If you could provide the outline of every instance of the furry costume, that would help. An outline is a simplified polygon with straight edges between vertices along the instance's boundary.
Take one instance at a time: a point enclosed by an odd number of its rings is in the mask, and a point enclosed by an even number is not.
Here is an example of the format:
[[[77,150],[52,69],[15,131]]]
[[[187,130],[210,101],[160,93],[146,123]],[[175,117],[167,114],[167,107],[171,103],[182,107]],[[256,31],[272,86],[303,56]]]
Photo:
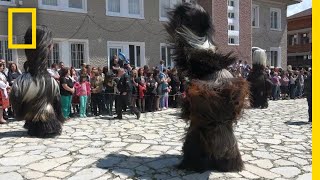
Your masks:
[[[257,48],[256,48],[253,53],[253,66],[252,70],[249,75],[247,80],[250,82],[250,90],[251,94],[250,101],[251,107],[256,108],[267,108],[268,106],[268,96],[270,93],[272,87],[272,83],[269,79],[265,71],[266,62],[267,56],[265,50]]]
[[[232,57],[231,53],[223,54],[218,52],[213,40],[213,29],[212,20],[209,14],[200,6],[196,4],[185,3],[176,7],[176,9],[169,13],[170,22],[165,26],[170,36],[169,39],[174,45],[175,50],[174,57],[176,66],[183,75],[189,77],[190,81],[186,93],[186,97],[182,106],[182,117],[190,121],[190,126],[187,132],[183,146],[183,159],[179,168],[201,172],[214,169],[221,171],[242,171],[243,165],[236,138],[233,132],[233,126],[240,117],[244,106],[245,98],[248,94],[248,86],[246,82],[243,78],[235,78],[226,68],[235,62],[236,58]]]
[[[10,100],[11,100],[13,109],[16,113],[16,120],[26,120],[24,127],[28,129],[28,134],[32,136],[41,137],[52,137],[60,134],[62,129],[62,124],[64,121],[61,110],[60,93],[59,86],[55,79],[50,76],[47,70],[48,55],[52,46],[52,33],[46,26],[37,26],[37,36],[36,49],[26,49],[25,52],[27,60],[24,65],[25,72],[15,80],[12,87],[12,91],[10,95]],[[31,28],[29,28],[25,35],[25,44],[31,44],[32,39]]]

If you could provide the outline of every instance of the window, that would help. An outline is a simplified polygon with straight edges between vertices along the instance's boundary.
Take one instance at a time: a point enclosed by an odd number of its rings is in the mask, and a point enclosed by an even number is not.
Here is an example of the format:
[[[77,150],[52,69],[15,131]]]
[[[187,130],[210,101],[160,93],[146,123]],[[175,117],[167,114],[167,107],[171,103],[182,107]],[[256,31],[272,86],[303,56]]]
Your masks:
[[[252,26],[255,27],[259,27],[259,6],[255,5],[252,5],[252,18],[251,16],[252,22]]]
[[[228,0],[227,17],[228,15],[228,44],[231,45],[239,45],[239,34],[240,30],[239,17],[239,0]]]
[[[174,8],[178,3],[182,3],[182,1],[180,0],[159,0],[160,14],[160,21],[167,21],[168,19],[168,14],[167,14],[170,9]]]
[[[290,46],[293,46],[299,43],[297,41],[298,39],[296,33],[295,35],[289,35],[288,40],[288,42]]]
[[[229,44],[235,44],[235,38],[231,37],[229,37]]]
[[[234,7],[235,5],[233,0],[228,0],[228,6]]]
[[[0,0],[0,5],[14,6],[16,6],[15,1],[16,0]]]
[[[270,13],[271,11],[270,15],[271,19],[271,29],[274,30],[281,30],[281,9],[273,8],[271,8]]]
[[[111,67],[112,63],[113,62],[111,62],[114,55],[119,55],[119,52],[121,52],[125,55],[127,60],[129,60],[131,66],[140,67],[144,65],[145,65],[145,43],[143,42],[123,42],[109,41],[107,42],[108,52],[108,59],[110,67]]]
[[[140,0],[127,0],[129,1],[128,4],[129,14],[134,14],[139,15],[140,13]]]
[[[58,0],[44,0],[42,1],[43,5],[57,6],[58,6]]]
[[[60,54],[59,43],[54,43],[53,46],[53,48],[48,58],[48,68],[50,68],[53,63],[59,64],[58,63],[60,62]]]
[[[231,12],[228,13],[228,18],[230,18],[234,19],[235,17],[235,13]]]
[[[107,10],[106,15],[110,16],[114,16],[125,17],[143,19],[144,17],[144,0],[106,0]]]
[[[281,67],[281,48],[279,47],[273,47],[271,48],[270,49],[270,65],[276,67]]]
[[[84,53],[84,45],[85,47],[84,43],[71,43],[71,66],[77,68],[75,69],[79,69],[81,68],[81,64],[84,63],[85,56]]]
[[[302,33],[304,34],[300,34],[300,40],[301,44],[309,44],[309,38],[307,33]]]
[[[228,30],[235,30],[235,26],[233,25],[228,25]]]
[[[162,43],[160,44],[161,48],[161,60],[163,60],[165,64],[163,64],[167,67],[173,67],[173,62],[172,55],[174,52],[174,50],[172,46]]]
[[[87,0],[38,0],[39,2],[39,8],[42,9],[52,10],[61,11],[78,12],[82,13],[86,13],[87,11]]]
[[[69,0],[69,8],[72,8],[83,9],[83,4],[82,0]]]
[[[5,62],[12,61],[13,59],[13,53],[11,49],[8,49],[8,41],[6,40],[1,40],[0,38],[0,59],[3,59],[7,61]]]
[[[108,0],[108,12],[119,13],[120,13],[120,0]]]

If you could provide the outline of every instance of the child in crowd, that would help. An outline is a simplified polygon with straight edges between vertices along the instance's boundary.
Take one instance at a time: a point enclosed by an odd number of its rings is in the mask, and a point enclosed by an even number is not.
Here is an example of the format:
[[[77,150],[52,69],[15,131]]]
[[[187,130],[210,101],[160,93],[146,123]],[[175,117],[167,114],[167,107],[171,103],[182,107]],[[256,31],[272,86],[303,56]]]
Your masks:
[[[78,81],[75,85],[77,97],[78,95],[80,98],[80,117],[83,118],[88,117],[86,116],[87,102],[87,98],[90,94],[90,83],[88,81],[87,76],[81,76],[80,79],[80,84]]]
[[[171,80],[170,78],[166,78],[164,79],[163,88],[164,97],[163,100],[163,108],[164,110],[168,109],[169,105],[169,94],[171,91],[171,86],[169,86],[169,84]]]
[[[138,83],[138,90],[139,94],[138,99],[138,104],[140,109],[139,110],[144,113],[145,111],[145,94],[147,89],[145,79],[143,78],[142,77]]]
[[[111,116],[113,116],[112,111],[113,106],[115,98],[115,94],[116,82],[115,83],[114,79],[111,74],[107,74],[105,77],[104,81],[105,91],[104,90],[105,94],[106,107],[107,113]]]

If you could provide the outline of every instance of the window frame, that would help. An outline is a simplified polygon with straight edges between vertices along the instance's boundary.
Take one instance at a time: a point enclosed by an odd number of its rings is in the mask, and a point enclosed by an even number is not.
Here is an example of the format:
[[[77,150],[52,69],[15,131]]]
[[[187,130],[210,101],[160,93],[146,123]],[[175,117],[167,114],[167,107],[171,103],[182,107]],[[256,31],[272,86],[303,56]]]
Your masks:
[[[252,13],[251,22],[252,22],[251,24],[253,28],[260,28],[260,9],[259,5],[253,4],[252,7]],[[256,25],[252,25],[254,18],[255,18]],[[253,8],[254,10],[256,7],[256,14],[254,14]]]
[[[38,0],[38,8],[41,9],[47,10],[60,11],[70,12],[81,13],[87,13],[87,0],[81,0],[83,8],[82,9],[69,7],[69,0],[57,0],[57,6],[49,5],[44,5],[42,2],[42,0]]]
[[[169,48],[174,49],[172,44],[164,43],[160,43],[160,59],[163,60],[165,61],[165,65],[166,68],[171,67],[171,68],[174,67],[174,62],[172,56],[171,58],[171,62],[169,66],[168,65],[168,58],[167,60],[168,56],[168,50]],[[166,53],[165,57],[167,58],[165,59],[166,60],[162,59],[162,48],[165,47]]]
[[[118,41],[107,41],[107,57],[108,65],[110,65],[112,58],[111,56],[110,58],[110,48],[116,48],[121,49],[121,52],[125,54],[128,60],[129,58],[130,60],[130,53],[129,46],[132,45],[134,46],[135,56],[137,56],[136,52],[137,50],[137,46],[140,46],[140,65],[142,68],[145,64],[146,66],[146,56],[145,58],[146,47],[145,42],[136,42]],[[136,57],[135,60],[135,66],[139,65],[138,64]]]
[[[161,11],[162,7],[161,5],[162,3],[160,2],[164,0],[159,0],[159,21],[168,21],[170,20],[166,17],[164,17],[161,15]],[[183,2],[182,0],[176,0],[177,2],[177,4],[173,4],[172,1],[173,0],[170,0],[170,9],[171,9],[176,5],[180,3],[184,3]],[[186,2],[191,2],[187,0]]]
[[[53,41],[54,43],[58,43],[60,52],[59,51],[60,61],[63,62],[67,67],[71,67],[72,64],[71,59],[71,43],[83,43],[84,45],[84,63],[90,64],[89,53],[89,40],[87,39],[74,39],[58,38],[54,38]],[[81,70],[77,68],[76,68],[76,70]]]
[[[109,0],[106,0],[106,16],[117,17],[131,18],[136,19],[145,19],[144,14],[144,0],[139,0],[140,4],[140,13],[139,15],[135,14],[129,14],[129,1],[127,0],[119,0],[120,2],[120,13],[114,12],[110,12],[108,8],[108,4]],[[122,7],[124,8],[121,8]]]
[[[281,51],[281,47],[271,47],[270,50],[270,66],[274,66],[274,67],[281,68],[282,60],[281,55],[282,57]],[[277,59],[277,64],[276,66],[272,65],[271,62],[272,64],[272,54],[273,50],[275,53],[276,51],[278,56]]]
[[[12,57],[11,61],[12,61],[18,65],[18,54],[17,49],[11,49],[12,53]],[[4,35],[0,35],[0,43],[2,43],[2,41],[8,41],[8,36]],[[16,40],[17,42],[17,39],[15,35],[13,38],[14,43],[17,43]],[[8,59],[3,57],[1,57],[5,60],[6,60],[7,63],[8,61]]]
[[[281,20],[282,16],[281,13],[281,9],[279,8],[270,8],[270,17],[269,15],[270,19],[270,28],[271,30],[280,31],[282,30],[281,27],[282,29],[281,25],[282,21]],[[272,19],[273,21],[272,14],[274,12],[276,12],[278,14],[277,19],[277,28],[273,28],[272,25]]]
[[[16,6],[16,0],[4,1],[2,1],[0,0],[0,5],[5,6]]]
[[[227,32],[228,30],[228,42],[227,40],[228,45],[233,46],[238,46],[240,43],[240,10],[239,12],[240,6],[240,0],[232,0],[233,4],[233,6],[229,6],[231,5],[231,1],[228,0],[227,3],[227,11],[228,27]],[[233,26],[233,30],[229,28],[231,27],[229,26]],[[232,43],[231,39],[233,39],[234,42]]]
[[[59,54],[58,61],[56,62],[54,62],[54,54],[53,50],[54,46],[52,49],[52,52],[51,50],[50,55],[51,59],[49,60],[49,57],[48,58],[48,63],[49,64],[47,65],[51,65],[47,67],[50,68],[53,63],[57,63],[58,64],[61,60],[61,47],[60,42],[56,41],[54,41],[53,44],[53,46],[56,44],[58,45],[58,50]],[[49,63],[49,62],[50,60],[50,64]]]

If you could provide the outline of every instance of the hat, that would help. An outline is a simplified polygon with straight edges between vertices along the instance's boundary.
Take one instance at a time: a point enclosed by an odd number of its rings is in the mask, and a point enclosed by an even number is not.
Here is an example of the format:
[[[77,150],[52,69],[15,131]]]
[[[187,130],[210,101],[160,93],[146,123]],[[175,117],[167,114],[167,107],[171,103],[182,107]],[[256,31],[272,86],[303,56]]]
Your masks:
[[[265,68],[267,59],[267,55],[265,51],[266,50],[261,49],[258,49],[254,51],[253,56],[253,64],[256,64],[263,65]]]
[[[165,74],[164,73],[160,73],[159,76],[160,79],[165,78]]]

